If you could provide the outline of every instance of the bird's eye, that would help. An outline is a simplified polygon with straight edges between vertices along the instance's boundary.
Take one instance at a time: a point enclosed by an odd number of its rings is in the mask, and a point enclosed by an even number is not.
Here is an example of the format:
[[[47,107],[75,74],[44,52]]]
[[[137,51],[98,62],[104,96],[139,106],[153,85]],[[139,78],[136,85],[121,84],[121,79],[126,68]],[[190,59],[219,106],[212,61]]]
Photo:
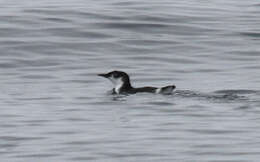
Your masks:
[[[114,73],[113,75],[116,79],[117,77],[118,79],[119,75],[118,73]]]

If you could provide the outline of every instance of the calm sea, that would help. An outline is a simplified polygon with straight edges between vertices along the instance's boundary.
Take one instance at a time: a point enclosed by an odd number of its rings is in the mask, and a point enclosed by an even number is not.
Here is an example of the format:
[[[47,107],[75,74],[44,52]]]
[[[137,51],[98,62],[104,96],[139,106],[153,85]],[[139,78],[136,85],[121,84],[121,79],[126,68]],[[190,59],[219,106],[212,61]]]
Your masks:
[[[104,162],[258,162],[260,158],[260,0],[252,0],[139,0],[0,0],[0,156],[2,162],[84,162],[89,161]],[[112,71],[110,70],[121,70],[130,74],[134,86],[163,86],[174,84],[178,87],[173,95],[138,94],[127,96],[114,96],[107,93],[113,86],[108,81],[95,74]]]

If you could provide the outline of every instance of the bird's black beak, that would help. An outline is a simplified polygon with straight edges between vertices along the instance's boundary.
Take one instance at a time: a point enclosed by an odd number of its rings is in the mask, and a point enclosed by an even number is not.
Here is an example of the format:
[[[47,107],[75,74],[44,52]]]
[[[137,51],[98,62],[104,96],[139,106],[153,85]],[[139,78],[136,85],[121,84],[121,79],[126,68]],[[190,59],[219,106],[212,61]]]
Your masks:
[[[97,75],[103,77],[108,78],[110,76],[107,74],[99,74]]]

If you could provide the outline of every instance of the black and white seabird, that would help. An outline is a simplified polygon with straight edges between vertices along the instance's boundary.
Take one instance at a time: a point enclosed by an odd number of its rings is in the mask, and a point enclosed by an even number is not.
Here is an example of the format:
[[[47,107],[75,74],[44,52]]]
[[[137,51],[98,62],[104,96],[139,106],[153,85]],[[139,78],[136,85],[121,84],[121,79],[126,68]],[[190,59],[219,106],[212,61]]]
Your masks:
[[[112,89],[113,94],[133,94],[141,92],[153,93],[162,94],[171,94],[172,92],[176,87],[175,85],[171,85],[159,88],[155,87],[144,87],[136,88],[132,87],[131,82],[130,84],[130,79],[127,73],[120,71],[111,71],[111,72],[104,74],[98,74],[98,76],[100,76],[104,77],[108,79],[112,82],[114,86],[113,91]]]

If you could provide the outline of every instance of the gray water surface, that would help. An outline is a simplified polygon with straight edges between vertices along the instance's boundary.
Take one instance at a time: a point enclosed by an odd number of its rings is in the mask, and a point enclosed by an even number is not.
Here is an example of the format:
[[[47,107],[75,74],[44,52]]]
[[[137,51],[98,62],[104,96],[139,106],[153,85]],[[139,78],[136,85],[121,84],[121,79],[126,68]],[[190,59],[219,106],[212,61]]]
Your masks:
[[[256,0],[214,0],[206,1],[186,0],[182,1],[172,0],[130,0],[126,1],[120,0],[101,1],[87,0],[46,0],[42,1],[24,0],[0,0],[0,153],[1,161],[8,162],[66,162],[81,162],[85,161],[108,162],[120,162],[124,161],[135,162],[173,162],[258,162],[260,158],[260,30],[260,2]],[[115,96],[107,93],[112,87],[111,83],[95,74],[116,70],[124,70],[130,74],[134,86],[162,86],[174,84],[178,87],[173,95],[140,94],[125,96]]]

